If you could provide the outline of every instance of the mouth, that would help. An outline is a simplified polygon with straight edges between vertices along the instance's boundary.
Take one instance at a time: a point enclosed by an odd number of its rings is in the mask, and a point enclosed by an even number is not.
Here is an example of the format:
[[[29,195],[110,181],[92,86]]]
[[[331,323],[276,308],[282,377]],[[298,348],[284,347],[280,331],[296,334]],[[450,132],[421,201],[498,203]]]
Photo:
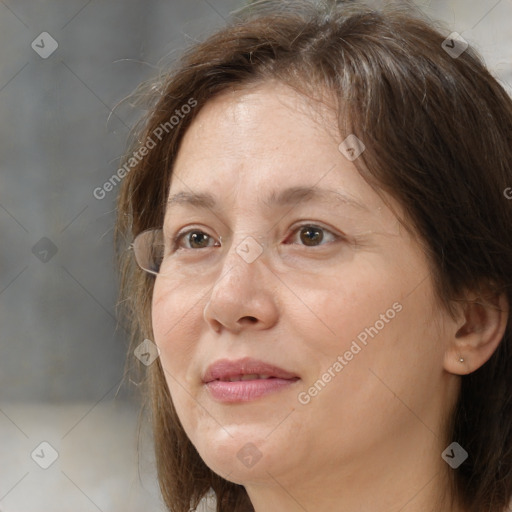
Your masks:
[[[223,382],[234,382],[243,381],[267,379],[276,378],[275,376],[259,374],[241,374],[243,375],[233,376],[226,378],[214,379]]]
[[[225,359],[219,360],[209,366],[202,379],[204,384],[214,399],[220,402],[247,402],[284,389],[292,385],[300,379],[296,374],[265,362],[250,358],[246,358],[234,361]]]

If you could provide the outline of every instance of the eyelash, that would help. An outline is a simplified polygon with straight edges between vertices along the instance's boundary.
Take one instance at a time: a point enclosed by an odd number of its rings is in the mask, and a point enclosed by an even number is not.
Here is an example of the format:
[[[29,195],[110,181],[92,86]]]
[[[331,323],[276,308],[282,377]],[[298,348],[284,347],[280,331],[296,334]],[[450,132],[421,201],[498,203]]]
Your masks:
[[[197,249],[190,248],[186,247],[179,247],[179,243],[188,235],[194,232],[204,234],[213,239],[209,234],[198,228],[193,228],[178,233],[172,242],[172,248],[173,252],[177,250],[181,250],[183,249],[196,251],[197,250],[210,248],[215,246],[210,246]],[[303,228],[307,227],[317,229],[328,233],[334,237],[334,241],[337,241],[343,238],[341,236],[334,233],[330,230],[322,226],[310,223],[305,223],[295,227],[292,233],[293,234],[297,233]],[[328,245],[329,242],[325,243],[322,243],[318,246],[312,246],[315,247],[320,247],[323,245]],[[307,247],[309,246],[302,244],[297,244],[302,246]]]

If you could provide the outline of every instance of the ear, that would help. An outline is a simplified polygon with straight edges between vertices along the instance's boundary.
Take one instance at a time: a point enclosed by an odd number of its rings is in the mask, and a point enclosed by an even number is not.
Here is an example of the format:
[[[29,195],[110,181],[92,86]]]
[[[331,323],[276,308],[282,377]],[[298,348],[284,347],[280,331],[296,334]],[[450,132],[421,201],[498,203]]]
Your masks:
[[[498,295],[482,300],[478,295],[468,294],[460,308],[460,314],[457,321],[453,322],[453,332],[444,356],[444,369],[453,374],[464,375],[475,371],[487,362],[499,345],[504,335],[508,321],[509,305],[505,294]]]

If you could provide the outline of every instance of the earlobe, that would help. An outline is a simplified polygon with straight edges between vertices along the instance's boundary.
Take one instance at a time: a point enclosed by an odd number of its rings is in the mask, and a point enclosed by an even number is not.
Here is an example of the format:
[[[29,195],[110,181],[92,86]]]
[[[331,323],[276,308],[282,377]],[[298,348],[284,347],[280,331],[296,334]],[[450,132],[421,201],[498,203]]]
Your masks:
[[[476,297],[467,298],[462,308],[462,314],[458,321],[453,323],[453,331],[444,359],[444,369],[452,374],[465,375],[474,372],[488,361],[498,347],[503,338],[507,324],[509,312],[509,305],[505,293],[484,301]]]

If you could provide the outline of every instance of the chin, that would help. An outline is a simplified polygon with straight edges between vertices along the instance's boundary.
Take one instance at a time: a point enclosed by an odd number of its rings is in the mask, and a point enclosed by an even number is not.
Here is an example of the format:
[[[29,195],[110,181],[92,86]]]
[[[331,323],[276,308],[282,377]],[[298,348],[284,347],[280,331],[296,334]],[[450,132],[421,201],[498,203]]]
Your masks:
[[[202,459],[211,470],[227,480],[242,485],[248,481],[256,481],[269,480],[268,472],[272,473],[274,462],[286,460],[286,456],[276,457],[270,454],[276,454],[275,449],[264,437],[271,429],[265,429],[240,425],[224,429],[217,425],[217,433],[199,434],[197,438],[201,441],[193,443]]]
[[[251,462],[246,454],[247,463],[243,463],[238,459],[235,451],[233,457],[223,458],[221,460],[208,458],[207,460],[203,459],[206,465],[214,472],[226,480],[239,485],[246,485],[250,483],[261,483],[269,480],[269,473],[274,474],[274,469],[268,463],[267,457],[263,455],[259,458],[254,458]]]

